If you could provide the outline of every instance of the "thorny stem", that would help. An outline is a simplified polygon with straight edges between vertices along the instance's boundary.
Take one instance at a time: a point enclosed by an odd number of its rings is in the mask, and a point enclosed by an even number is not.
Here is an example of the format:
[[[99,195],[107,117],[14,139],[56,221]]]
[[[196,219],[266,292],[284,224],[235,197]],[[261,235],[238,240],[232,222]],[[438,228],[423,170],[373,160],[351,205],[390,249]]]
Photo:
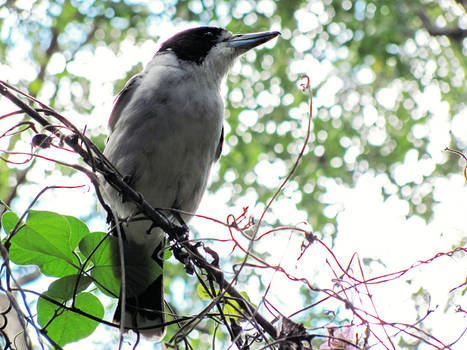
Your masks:
[[[91,141],[63,117],[49,107],[41,103],[32,97],[17,90],[0,80],[0,93],[7,98],[53,135],[62,140],[78,154],[82,157],[83,161],[95,171],[103,175],[106,181],[118,191],[124,194],[126,199],[133,202],[141,212],[154,222],[154,224],[163,229],[168,235],[170,240],[177,242],[172,249],[184,250],[189,253],[191,260],[197,267],[205,270],[229,295],[237,300],[240,306],[247,314],[252,316],[252,321],[263,328],[273,340],[277,338],[277,332],[273,325],[257,312],[254,306],[249,302],[225,279],[222,271],[212,265],[198,252],[198,248],[185,240],[180,242],[179,237],[185,237],[187,232],[185,227],[170,222],[165,216],[155,209],[144,199],[142,195],[134,190],[125,182],[123,178]],[[73,131],[72,135],[64,135],[58,127],[52,124],[37,111],[24,102],[10,91],[11,89],[41,104],[47,114],[54,116]],[[79,140],[85,144],[87,150],[79,144]]]

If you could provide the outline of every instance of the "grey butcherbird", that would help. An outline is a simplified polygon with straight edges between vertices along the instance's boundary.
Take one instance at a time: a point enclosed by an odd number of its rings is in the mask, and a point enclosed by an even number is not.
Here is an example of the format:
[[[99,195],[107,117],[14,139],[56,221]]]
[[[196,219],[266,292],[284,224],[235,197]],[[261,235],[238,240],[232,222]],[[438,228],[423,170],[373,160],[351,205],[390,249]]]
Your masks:
[[[129,184],[145,198],[153,207],[162,210],[170,217],[177,218],[172,209],[194,214],[205,190],[211,166],[220,157],[223,140],[223,123],[224,107],[220,92],[221,81],[237,57],[249,50],[278,36],[278,31],[235,35],[224,29],[215,27],[199,27],[180,32],[164,42],[143,72],[131,78],[118,96],[109,121],[111,131],[104,154],[127,179]],[[162,229],[152,229],[150,221],[138,220],[136,206],[125,201],[111,186],[103,182],[104,197],[123,222],[125,240],[134,248],[125,256],[126,280],[126,306],[123,314],[120,300],[113,319],[119,323],[124,316],[123,327],[140,333],[145,337],[157,340],[164,336],[163,278],[161,273],[148,283],[140,282],[150,274],[144,272],[145,267],[144,259],[154,261],[162,268],[165,237]],[[179,218],[186,222],[191,216],[183,213]]]

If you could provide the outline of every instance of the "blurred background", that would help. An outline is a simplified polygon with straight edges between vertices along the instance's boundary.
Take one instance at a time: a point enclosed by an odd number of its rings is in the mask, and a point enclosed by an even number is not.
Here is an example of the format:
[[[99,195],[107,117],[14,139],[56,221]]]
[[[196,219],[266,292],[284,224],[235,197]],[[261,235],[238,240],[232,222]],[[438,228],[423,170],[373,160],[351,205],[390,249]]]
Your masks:
[[[266,315],[268,302],[287,316],[313,303],[323,301],[293,317],[313,333],[327,335],[327,326],[361,322],[337,299],[324,300],[323,290],[334,290],[343,268],[362,279],[383,276],[406,269],[404,276],[352,291],[347,296],[354,306],[372,313],[371,321],[377,335],[388,331],[388,338],[370,338],[371,348],[432,349],[467,349],[467,304],[465,280],[467,271],[465,218],[467,193],[463,171],[465,160],[444,148],[465,151],[467,140],[466,78],[467,28],[467,0],[304,0],[160,1],[116,0],[50,1],[0,1],[0,78],[58,110],[103,149],[114,97],[130,77],[140,71],[157,50],[161,42],[181,30],[200,25],[222,26],[237,34],[278,29],[283,35],[254,51],[248,52],[234,67],[223,88],[226,104],[225,143],[221,160],[212,171],[209,189],[197,214],[223,221],[231,214],[239,217],[247,207],[246,216],[258,220],[294,163],[304,143],[309,115],[309,96],[300,86],[309,76],[314,99],[310,138],[297,170],[265,214],[259,234],[282,228],[266,235],[253,246],[255,254],[271,266],[281,266],[289,275],[267,268],[247,267],[237,284]],[[84,188],[48,190],[33,208],[81,217],[93,230],[106,230],[105,221],[88,178],[43,159],[16,165],[0,161],[0,198],[19,214],[23,212],[42,188],[50,184]],[[195,314],[206,302],[197,295],[197,282],[174,261],[168,262],[165,281],[168,301],[181,314]],[[208,239],[207,244],[219,253],[228,277],[244,254],[235,248],[227,229],[207,218],[195,218],[191,225],[196,238]],[[214,334],[214,323],[205,322],[189,336],[194,349],[230,348],[229,336],[221,329]],[[67,349],[82,349],[85,343],[100,349],[115,348],[119,335],[101,325],[89,339],[68,345]],[[31,135],[24,134],[0,138],[0,149],[31,152]],[[293,227],[311,231],[334,253],[315,243],[303,252],[304,234]],[[402,332],[397,327],[381,328],[381,323],[415,324],[426,333]],[[0,121],[0,134],[23,118],[18,116]],[[79,162],[73,155],[41,151],[55,159]],[[0,99],[1,116],[16,109],[4,99]],[[32,283],[37,291],[48,287],[43,276]],[[428,261],[439,253],[446,253],[463,246],[465,250]],[[317,338],[314,346],[326,348],[325,338]],[[160,345],[141,344],[142,348],[160,349]],[[107,314],[111,318],[113,301],[109,300]],[[248,245],[245,239],[237,236],[238,242]],[[168,338],[177,330],[169,328]],[[292,279],[305,278],[308,284]]]

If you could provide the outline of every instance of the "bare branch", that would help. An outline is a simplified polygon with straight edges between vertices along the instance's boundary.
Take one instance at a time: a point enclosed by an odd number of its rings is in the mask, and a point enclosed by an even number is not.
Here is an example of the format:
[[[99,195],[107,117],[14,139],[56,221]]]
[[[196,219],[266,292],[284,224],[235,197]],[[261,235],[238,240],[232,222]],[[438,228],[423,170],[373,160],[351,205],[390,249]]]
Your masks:
[[[165,216],[151,206],[140,193],[133,190],[125,181],[115,168],[105,157],[93,143],[65,118],[51,108],[38,101],[34,98],[19,91],[5,82],[0,81],[0,94],[6,97],[37,122],[54,137],[58,138],[70,147],[95,171],[99,173],[128,200],[133,202],[138,208],[140,212],[153,221],[154,225],[161,228],[167,233],[172,244],[171,248],[176,258],[184,264],[189,272],[191,263],[204,270],[219,285],[221,289],[235,299],[254,325],[263,329],[271,338],[276,339],[278,335],[275,327],[260,314],[253,305],[242,296],[225,278],[222,270],[208,262],[198,250],[200,244],[193,244],[184,238],[188,235],[186,227],[177,225],[168,220]],[[40,112],[45,113],[57,119],[72,131],[71,135],[63,134],[60,128],[49,122]],[[12,90],[41,105],[43,110],[35,110],[9,90]],[[93,172],[76,165],[72,168],[85,172],[88,176]],[[109,218],[113,217],[110,210],[104,202],[102,202],[109,214]],[[97,181],[93,180],[94,186],[98,189]]]
[[[430,35],[435,36],[446,36],[454,40],[459,41],[466,37],[467,37],[467,29],[457,28],[445,28],[439,27],[433,24],[428,16],[422,9],[417,11],[417,14]]]
[[[371,288],[376,284],[387,283],[400,278],[413,269],[433,262],[437,259],[467,252],[467,248],[461,247],[437,254],[426,260],[418,261],[404,269],[379,276],[367,277],[357,253],[353,255],[348,263],[341,262],[328,246],[309,230],[293,227],[273,228],[264,233],[258,234],[258,224],[248,219],[246,207],[239,216],[229,215],[225,223],[204,217],[222,225],[229,230],[230,238],[222,241],[230,242],[248,258],[234,266],[234,277],[229,281],[220,267],[217,252],[204,246],[202,240],[188,240],[188,229],[183,225],[176,225],[148,204],[140,194],[129,187],[121,175],[88,138],[63,116],[35,99],[0,81],[0,93],[8,98],[43,127],[39,135],[32,122],[30,129],[48,146],[55,147],[80,155],[85,165],[58,163],[86,174],[94,185],[98,199],[108,212],[113,232],[119,228],[118,221],[104,202],[100,193],[99,177],[103,177],[144,215],[167,233],[169,246],[176,258],[184,264],[187,273],[195,273],[212,300],[199,314],[192,316],[179,316],[170,308],[174,320],[166,324],[178,324],[180,328],[167,346],[178,349],[178,342],[185,341],[185,348],[191,348],[187,336],[194,329],[207,329],[199,326],[201,320],[210,319],[220,325],[225,325],[232,341],[240,349],[246,349],[255,342],[261,342],[264,349],[309,349],[311,340],[316,337],[326,338],[329,348],[336,345],[361,349],[371,348],[374,342],[387,349],[395,349],[394,337],[403,334],[438,349],[449,348],[445,343],[423,329],[421,323],[434,312],[428,306],[425,314],[412,323],[385,322],[374,303]],[[233,285],[244,268],[268,269],[284,276],[292,282],[299,283],[313,292],[324,294],[320,299],[285,318],[267,298],[266,290],[260,304],[276,318],[270,323]],[[326,264],[334,275],[332,286],[325,289],[314,286],[309,279],[295,276],[279,264],[272,264],[252,251],[253,243],[269,238],[271,233],[284,230],[292,231],[303,239],[301,250],[297,255],[297,263],[312,249],[323,249],[327,255]],[[291,319],[296,315],[330,300],[338,301],[353,314],[353,322],[347,325],[321,326],[311,331]],[[117,324],[93,317],[73,306],[67,306],[50,299],[51,303],[114,328],[119,328]],[[310,121],[308,118],[308,130],[302,150],[286,178],[282,182],[274,197],[282,190],[294,172],[305,149],[310,131]],[[52,345],[57,345],[35,324],[32,315],[24,319],[39,331],[44,339],[48,339]],[[40,158],[55,161],[37,153],[3,152],[7,154],[28,154],[29,159]],[[9,275],[6,290],[41,294],[19,288],[11,288],[9,280],[15,280]],[[245,332],[236,320],[249,321],[252,331]],[[26,97],[30,104],[37,103],[42,107],[36,110],[23,101]],[[221,306],[229,304],[236,312],[232,315]],[[11,128],[6,135],[26,130],[22,128]],[[4,250],[6,269],[10,275],[6,248]],[[338,331],[347,329],[353,334],[353,338]],[[365,328],[358,335],[363,337],[357,338],[356,327]],[[322,331],[328,335],[315,334],[318,330]],[[466,158],[462,153],[446,149]],[[374,331],[375,327],[382,328],[383,332]],[[87,274],[83,267],[79,274]],[[463,331],[455,342],[465,335]],[[360,303],[355,299],[366,299]],[[76,281],[75,294],[79,285]],[[212,262],[205,259],[206,254]],[[41,147],[41,141],[35,145]],[[309,90],[309,83],[304,86]],[[455,292],[459,287],[450,290]],[[217,312],[212,311],[217,306]]]

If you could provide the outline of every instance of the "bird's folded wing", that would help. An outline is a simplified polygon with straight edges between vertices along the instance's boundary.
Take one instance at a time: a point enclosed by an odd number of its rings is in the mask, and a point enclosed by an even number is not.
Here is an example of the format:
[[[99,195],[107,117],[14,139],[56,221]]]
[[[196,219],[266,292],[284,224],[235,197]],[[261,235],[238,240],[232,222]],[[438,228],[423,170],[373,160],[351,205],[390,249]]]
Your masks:
[[[120,91],[115,100],[115,104],[111,113],[109,121],[109,126],[111,131],[113,131],[115,125],[120,117],[122,111],[128,104],[134,92],[139,85],[142,78],[142,74],[137,74],[130,79],[122,90]]]

